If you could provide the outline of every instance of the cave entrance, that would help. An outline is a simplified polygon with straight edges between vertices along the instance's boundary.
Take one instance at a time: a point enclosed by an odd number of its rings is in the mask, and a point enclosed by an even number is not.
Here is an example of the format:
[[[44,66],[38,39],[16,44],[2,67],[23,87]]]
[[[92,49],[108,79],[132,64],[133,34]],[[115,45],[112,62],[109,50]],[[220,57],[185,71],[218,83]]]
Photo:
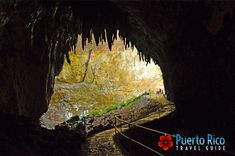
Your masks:
[[[83,50],[80,44],[81,42],[81,36],[78,36],[78,44],[75,49],[73,49],[69,52],[71,62],[70,64],[65,61],[61,73],[56,77],[54,89],[54,93],[51,99],[48,111],[41,117],[42,126],[50,129],[74,116],[91,116],[100,115],[125,107],[129,107],[130,110],[132,106],[148,104],[149,100],[145,99],[154,99],[158,101],[163,102],[166,96],[163,82],[161,69],[158,65],[154,64],[152,59],[149,64],[141,60],[138,51],[134,46],[130,47],[125,47],[123,40],[121,38],[117,37],[112,46],[112,51],[109,50],[107,42],[103,42],[103,44],[96,46],[94,39],[89,43],[87,43]],[[142,100],[135,101],[142,98]]]

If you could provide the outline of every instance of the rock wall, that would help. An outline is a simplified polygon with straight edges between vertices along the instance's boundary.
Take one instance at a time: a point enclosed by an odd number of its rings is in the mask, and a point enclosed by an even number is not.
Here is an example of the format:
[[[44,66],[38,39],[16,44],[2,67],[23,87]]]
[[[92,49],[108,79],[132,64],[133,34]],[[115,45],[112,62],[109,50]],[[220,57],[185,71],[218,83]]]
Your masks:
[[[0,86],[1,90],[0,103],[0,111],[2,112],[21,115],[26,116],[37,119],[41,116],[41,114],[47,110],[48,103],[52,94],[54,76],[53,69],[54,64],[46,46],[44,40],[38,40],[36,46],[32,46],[32,44],[29,39],[29,33],[25,27],[26,22],[24,16],[19,13],[12,11],[11,18],[7,17],[4,19],[6,23],[1,23],[1,45],[0,49],[1,53],[0,62],[1,62],[0,69],[1,84]]]
[[[234,111],[234,100],[232,91],[235,87],[233,84],[235,65],[233,60],[235,57],[235,28],[235,14],[234,3],[229,3],[225,1],[221,2],[176,2],[155,2],[149,2],[135,4],[131,3],[125,4],[117,3],[123,11],[127,13],[129,21],[128,23],[131,28],[128,35],[137,47],[138,50],[143,52],[157,61],[161,68],[164,76],[165,87],[170,99],[174,101],[176,105],[176,117],[180,118],[185,125],[199,128],[212,127],[231,127],[231,123],[230,119],[234,118],[232,111]]]
[[[70,43],[75,43],[77,34],[82,32],[83,38],[82,45],[85,45],[85,40],[90,38],[90,30],[94,31],[95,39],[97,44],[104,39],[104,27],[107,31],[107,39],[110,50],[115,37],[116,29],[120,29],[120,35],[124,38],[126,46],[131,43],[137,47],[144,60],[149,61],[151,56],[155,62],[159,64],[163,72],[165,87],[169,98],[175,102],[176,106],[176,117],[180,118],[185,124],[199,127],[212,126],[223,126],[230,125],[230,119],[234,118],[233,112],[235,103],[232,92],[235,88],[233,81],[235,77],[234,65],[235,53],[235,17],[234,2],[226,1],[210,2],[212,1],[200,2],[193,1],[191,2],[182,1],[182,2],[167,1],[126,2],[112,0],[114,1],[97,2],[97,5],[82,2],[78,4],[74,1],[61,5],[51,2],[50,7],[36,3],[31,2],[33,7],[26,7],[26,4],[12,5],[7,5],[9,8],[2,5],[4,9],[1,13],[1,42],[0,46],[1,56],[0,60],[1,78],[1,82],[0,111],[37,118],[46,111],[49,99],[52,93],[53,81],[54,73],[58,74],[63,64],[64,54],[68,58],[68,48]]]

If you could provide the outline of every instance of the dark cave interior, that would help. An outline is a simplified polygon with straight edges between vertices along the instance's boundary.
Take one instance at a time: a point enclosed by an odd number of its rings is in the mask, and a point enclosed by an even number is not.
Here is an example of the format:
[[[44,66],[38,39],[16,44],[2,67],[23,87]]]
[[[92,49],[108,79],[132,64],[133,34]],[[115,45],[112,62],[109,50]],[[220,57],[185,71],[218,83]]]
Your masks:
[[[68,51],[76,42],[78,34],[82,34],[82,45],[84,46],[86,39],[90,40],[92,30],[97,45],[105,39],[103,30],[107,30],[107,42],[111,51],[117,30],[127,46],[136,46],[142,59],[147,62],[152,58],[162,69],[165,89],[169,99],[175,103],[177,109],[169,116],[153,123],[148,123],[153,127],[166,128],[187,133],[199,131],[204,132],[210,131],[219,132],[229,138],[230,146],[234,145],[234,121],[235,117],[234,108],[235,101],[234,97],[235,61],[235,1],[165,1],[161,0],[153,1],[121,1],[117,0],[97,1],[45,1],[41,0],[29,1],[17,0],[15,1],[0,1],[0,8],[0,72],[0,108],[2,125],[0,134],[1,140],[1,146],[5,147],[3,153],[28,153],[43,155],[55,155],[55,153],[46,154],[41,150],[37,149],[35,141],[29,139],[14,149],[11,144],[12,140],[23,141],[21,136],[33,130],[32,135],[39,134],[37,138],[48,138],[50,131],[46,132],[31,125],[31,120],[36,124],[42,114],[46,112],[53,90],[55,76],[60,73],[65,59],[70,63]],[[50,146],[45,150],[55,149],[63,145],[64,136],[73,140],[72,133],[65,132],[67,136],[60,135],[64,132],[58,131],[53,133],[56,144],[55,147],[45,140]],[[71,155],[75,147],[71,144],[64,154]],[[35,143],[35,147],[28,149],[27,143],[31,143],[31,141]],[[14,128],[19,129],[16,134],[12,133]],[[26,122],[28,126],[20,123]],[[231,150],[235,147],[227,147]]]

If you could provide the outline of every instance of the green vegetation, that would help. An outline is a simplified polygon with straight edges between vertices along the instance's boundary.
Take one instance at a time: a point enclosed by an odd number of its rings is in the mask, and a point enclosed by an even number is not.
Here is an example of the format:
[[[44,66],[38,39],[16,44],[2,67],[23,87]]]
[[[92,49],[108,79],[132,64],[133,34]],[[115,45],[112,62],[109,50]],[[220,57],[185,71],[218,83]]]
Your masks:
[[[67,120],[72,116],[101,115],[126,106],[130,108],[136,104],[137,104],[136,99],[140,98],[140,95],[146,92],[150,93],[152,99],[156,94],[156,90],[160,89],[164,90],[161,69],[153,63],[149,63],[146,67],[146,62],[140,62],[138,52],[136,48],[133,49],[129,48],[125,49],[123,42],[119,37],[112,47],[112,51],[110,52],[106,43],[96,46],[95,43],[90,43],[85,46],[84,50],[79,45],[69,53],[71,64],[70,64],[65,61],[62,71],[56,78],[54,93],[51,99],[48,112],[42,117],[42,122],[47,120],[47,124],[54,125]]]
[[[133,102],[140,97],[133,96],[132,98],[126,101],[120,102],[122,103],[114,104],[110,104],[105,107],[100,109],[92,110],[90,111],[89,115],[94,115],[92,116],[98,115],[102,115],[106,113],[111,112],[111,111],[119,109],[123,107],[128,106],[130,107],[134,105],[135,104],[137,104]]]

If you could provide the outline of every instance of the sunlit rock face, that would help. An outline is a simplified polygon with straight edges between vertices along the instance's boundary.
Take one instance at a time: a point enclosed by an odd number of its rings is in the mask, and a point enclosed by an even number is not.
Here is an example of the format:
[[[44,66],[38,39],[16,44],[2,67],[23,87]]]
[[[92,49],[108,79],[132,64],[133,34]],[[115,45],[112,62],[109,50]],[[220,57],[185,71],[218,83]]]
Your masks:
[[[136,48],[125,47],[124,42],[119,36],[114,42],[112,47],[112,51],[109,50],[107,42],[96,46],[93,39],[91,43],[87,43],[83,51],[81,44],[81,37],[79,34],[77,48],[70,51],[70,58],[71,62],[70,64],[65,61],[62,71],[56,78],[56,82],[54,88],[54,93],[51,100],[49,108],[46,114],[43,115],[41,119],[42,125],[48,128],[53,128],[54,126],[67,120],[71,117],[77,115],[81,117],[89,115],[101,115],[105,113],[105,109],[110,106],[118,106],[119,104],[135,98],[145,93],[151,94],[151,98],[156,97],[156,92],[160,90],[164,91],[164,87],[163,83],[162,74],[160,67],[152,62],[148,63],[141,61]]]

